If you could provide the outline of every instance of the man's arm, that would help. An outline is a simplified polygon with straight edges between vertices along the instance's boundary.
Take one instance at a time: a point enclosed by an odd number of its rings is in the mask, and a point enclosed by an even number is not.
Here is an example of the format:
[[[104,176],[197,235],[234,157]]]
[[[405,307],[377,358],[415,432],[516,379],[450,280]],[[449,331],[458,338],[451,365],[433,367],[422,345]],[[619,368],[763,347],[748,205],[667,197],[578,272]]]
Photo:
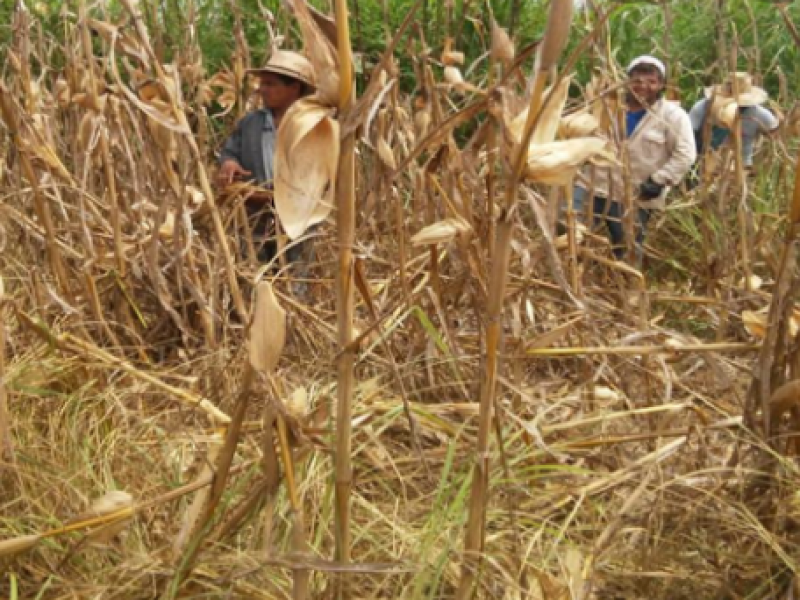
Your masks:
[[[251,172],[247,171],[241,166],[242,138],[241,120],[232,133],[225,142],[221,151],[219,161],[220,167],[217,174],[217,183],[222,186],[230,185],[235,179],[250,176]]]
[[[677,109],[670,121],[671,129],[670,133],[675,136],[675,144],[668,161],[655,173],[651,175],[651,179],[659,184],[673,186],[679,184],[696,160],[697,155],[692,124],[688,115],[683,109]]]
[[[762,106],[753,107],[753,115],[759,126],[760,133],[767,135],[771,135],[778,131],[780,123],[776,116],[768,109]]]

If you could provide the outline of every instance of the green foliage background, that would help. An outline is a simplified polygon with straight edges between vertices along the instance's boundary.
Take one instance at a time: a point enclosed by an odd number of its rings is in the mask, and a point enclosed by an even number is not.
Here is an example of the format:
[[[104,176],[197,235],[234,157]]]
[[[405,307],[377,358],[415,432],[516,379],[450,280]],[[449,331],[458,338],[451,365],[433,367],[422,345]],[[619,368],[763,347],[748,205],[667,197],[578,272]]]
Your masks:
[[[637,54],[650,53],[667,59],[673,72],[680,73],[675,83],[688,104],[698,96],[703,86],[719,80],[716,39],[721,30],[729,47],[734,37],[738,40],[738,69],[759,73],[773,98],[778,94],[778,71],[785,73],[793,97],[800,91],[800,49],[791,37],[775,3],[755,0],[668,0],[664,2],[609,2],[600,0],[593,3],[598,10],[611,12],[606,42],[612,57],[622,66]],[[140,6],[168,62],[177,51],[190,44],[190,15],[196,14],[194,32],[209,73],[227,66],[234,50],[234,5],[241,11],[246,38],[252,50],[255,65],[263,61],[269,44],[266,10],[274,16],[276,33],[289,36],[289,45],[296,45],[297,35],[282,0],[141,0]],[[454,0],[448,20],[448,0],[423,0],[417,27],[408,41],[401,45],[397,56],[406,89],[415,86],[408,43],[418,52],[425,41],[437,57],[447,34],[457,37],[456,46],[467,54],[467,66],[484,54],[488,46],[488,27],[492,13],[501,25],[511,29],[518,48],[535,41],[544,28],[547,3],[542,0]],[[363,53],[368,64],[375,61],[415,1],[411,0],[350,0],[352,37],[355,50]],[[76,13],[75,1],[41,0],[25,4],[38,16],[45,30],[39,33],[59,38],[59,14]],[[597,14],[583,7],[574,22],[572,47],[592,32]],[[0,3],[0,45],[11,40],[11,17],[16,3],[10,0]],[[122,13],[118,0],[109,0],[92,6],[98,17],[119,20]],[[585,81],[598,56],[584,56],[578,64],[579,80]],[[800,3],[795,2],[787,7],[793,21],[800,24]],[[330,13],[329,1],[311,0],[319,9]],[[672,27],[665,32],[665,10],[672,13]]]

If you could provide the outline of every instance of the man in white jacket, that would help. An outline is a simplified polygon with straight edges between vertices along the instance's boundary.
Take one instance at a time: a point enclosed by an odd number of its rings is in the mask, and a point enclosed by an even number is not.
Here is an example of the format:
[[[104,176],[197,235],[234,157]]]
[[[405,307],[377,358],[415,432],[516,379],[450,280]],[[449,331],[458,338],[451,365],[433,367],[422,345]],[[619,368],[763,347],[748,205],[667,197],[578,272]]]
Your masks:
[[[620,149],[626,153],[633,199],[637,263],[641,263],[644,234],[652,209],[664,208],[664,199],[669,188],[678,184],[689,170],[696,158],[694,135],[688,114],[677,104],[662,98],[666,83],[666,69],[661,61],[651,56],[640,56],[631,62],[627,70],[629,80],[626,98],[626,129]],[[615,257],[622,260],[625,250],[625,243],[623,223],[626,189],[621,159],[620,166],[585,169],[577,184],[573,200],[575,209],[581,211],[586,207],[590,187],[593,200],[592,204],[595,226],[604,224],[608,231]]]

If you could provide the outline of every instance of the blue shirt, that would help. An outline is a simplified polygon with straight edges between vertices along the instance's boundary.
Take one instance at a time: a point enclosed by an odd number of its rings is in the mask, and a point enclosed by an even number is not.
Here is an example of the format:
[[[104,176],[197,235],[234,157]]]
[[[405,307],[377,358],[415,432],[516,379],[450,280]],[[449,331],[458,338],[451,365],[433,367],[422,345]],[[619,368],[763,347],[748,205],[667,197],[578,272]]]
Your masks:
[[[646,114],[646,109],[643,109],[639,111],[628,111],[626,114],[626,121],[627,137],[630,138],[638,125]]]

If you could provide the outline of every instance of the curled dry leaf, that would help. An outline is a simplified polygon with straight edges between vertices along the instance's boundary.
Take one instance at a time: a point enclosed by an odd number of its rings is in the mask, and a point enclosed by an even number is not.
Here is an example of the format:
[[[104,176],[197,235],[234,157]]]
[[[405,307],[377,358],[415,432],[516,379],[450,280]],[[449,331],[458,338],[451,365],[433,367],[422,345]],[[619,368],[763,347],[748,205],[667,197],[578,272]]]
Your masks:
[[[274,192],[276,208],[281,224],[289,237],[294,240],[303,234],[307,228],[325,219],[332,209],[336,173],[339,157],[339,125],[331,116],[331,109],[320,104],[313,96],[294,103],[284,117],[278,133],[275,156],[275,179]]]
[[[613,157],[605,155],[606,141],[598,138],[579,138],[575,139],[556,141],[539,145],[530,144],[528,155],[528,163],[525,175],[528,180],[553,185],[566,185],[573,179],[578,168],[587,161],[595,157],[602,157],[613,161]]]
[[[421,230],[411,238],[412,245],[417,246],[427,245],[448,242],[460,234],[464,234],[472,230],[470,226],[463,218],[449,218],[432,224],[426,227]]]
[[[271,372],[276,367],[285,343],[286,331],[286,312],[279,304],[270,283],[261,281],[256,288],[253,320],[250,332],[249,349],[249,357],[251,366],[256,370],[262,372]]]

